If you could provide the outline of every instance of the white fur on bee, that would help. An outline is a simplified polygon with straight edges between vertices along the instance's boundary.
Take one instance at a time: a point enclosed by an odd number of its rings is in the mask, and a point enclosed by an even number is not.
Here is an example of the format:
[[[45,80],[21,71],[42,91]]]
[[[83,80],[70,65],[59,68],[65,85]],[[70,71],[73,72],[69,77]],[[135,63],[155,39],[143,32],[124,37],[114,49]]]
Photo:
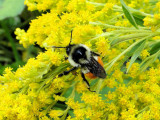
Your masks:
[[[81,65],[80,65],[75,62],[74,61],[72,58],[72,56],[69,56],[68,58],[69,62],[72,66],[76,67],[80,66],[81,68]]]
[[[81,58],[83,59],[79,59],[79,63],[84,64],[90,63],[89,62],[89,61],[85,59]]]
[[[96,61],[98,61],[98,56],[93,56]]]
[[[90,72],[87,67],[82,67],[84,68],[81,68],[82,73],[84,73],[85,74]]]

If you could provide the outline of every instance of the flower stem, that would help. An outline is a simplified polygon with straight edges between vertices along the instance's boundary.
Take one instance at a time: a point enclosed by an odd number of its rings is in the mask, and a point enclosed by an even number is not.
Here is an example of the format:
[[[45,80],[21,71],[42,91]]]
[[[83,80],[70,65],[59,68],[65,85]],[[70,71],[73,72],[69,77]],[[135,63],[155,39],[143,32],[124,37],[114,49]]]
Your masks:
[[[116,26],[108,24],[106,24],[99,22],[89,22],[89,24],[95,25],[99,25],[103,26],[107,28],[111,28],[120,29],[126,29],[126,27]]]
[[[151,36],[149,35],[133,43],[132,45],[129,46],[127,49],[124,50],[121,54],[119,54],[117,57],[114,58],[112,61],[107,64],[104,65],[104,67],[106,68],[105,70],[106,70],[106,72],[112,67],[114,63],[115,63],[121,56],[128,52],[130,50],[136,45],[140,42],[151,37]],[[108,66],[108,67],[107,66]],[[107,67],[107,68],[106,67]]]
[[[99,79],[101,80],[98,80],[96,88],[96,93],[99,94],[103,81],[104,80]]]
[[[44,79],[44,80],[41,84],[38,90],[37,89],[37,94],[39,94],[39,93],[44,86],[45,86],[48,81],[56,78],[56,74],[57,75],[64,69],[68,67],[68,64],[64,64],[53,71],[55,72],[51,74],[48,78]]]
[[[64,112],[63,117],[62,115],[61,120],[65,120],[68,112],[70,109],[69,105],[66,110]]]
[[[2,28],[3,28],[5,32],[4,33],[7,38],[9,41],[11,45],[13,52],[16,62],[21,61],[19,54],[16,48],[16,45],[13,38],[12,37],[10,32],[9,29],[4,21],[1,21],[0,23]]]

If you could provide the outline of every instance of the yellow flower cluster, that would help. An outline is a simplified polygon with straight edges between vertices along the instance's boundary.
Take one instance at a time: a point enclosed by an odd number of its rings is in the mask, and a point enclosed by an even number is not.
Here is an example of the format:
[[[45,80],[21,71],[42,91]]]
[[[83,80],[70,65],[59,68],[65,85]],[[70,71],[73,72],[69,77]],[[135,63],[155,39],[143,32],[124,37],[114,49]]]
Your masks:
[[[148,16],[144,18],[144,25],[148,27],[151,27],[152,29],[152,31],[157,31],[155,30],[159,29],[160,23],[160,2],[157,2],[156,5],[154,15],[150,15],[150,17],[148,14]]]
[[[136,120],[141,120],[150,119],[154,119],[158,120],[160,113],[159,115],[160,110],[158,106],[160,105],[159,100],[159,95],[160,89],[158,84],[159,80],[159,76],[157,76],[159,67],[158,69],[151,68],[151,69],[145,72],[141,73],[141,75],[145,75],[146,77],[143,81],[139,81],[138,77],[140,77],[140,75],[138,75],[134,83],[130,83],[129,86],[124,85],[120,85],[116,88],[115,92],[109,93],[107,96],[110,101],[112,101],[112,104],[108,104],[108,117],[114,118],[118,116],[120,113],[121,117],[118,118],[124,120],[131,120],[129,119]],[[114,108],[113,106],[114,104]]]
[[[142,59],[144,59],[151,54],[145,49],[144,49],[141,54]]]
[[[119,0],[25,0],[25,4],[27,5],[29,10],[48,11],[31,21],[29,29],[25,32],[23,29],[17,28],[15,32],[20,43],[25,47],[36,44],[45,49],[46,51],[40,54],[35,58],[29,59],[26,65],[19,67],[14,73],[11,68],[6,68],[3,75],[0,78],[0,120],[8,119],[9,120],[37,120],[35,119],[44,120],[84,120],[84,119],[99,120],[159,120],[160,116],[160,95],[159,75],[160,63],[158,57],[158,49],[155,44],[159,42],[160,33],[158,29],[160,16],[156,11],[160,10],[160,2],[154,2],[157,10],[152,10],[153,3],[147,0],[143,1],[137,0],[130,1],[126,0],[126,4],[131,7],[129,9],[133,15],[137,12],[142,15],[144,21],[143,26],[138,25],[139,29],[135,29],[125,16],[120,4]],[[60,77],[56,76],[65,70],[71,68],[68,62],[64,60],[64,56],[66,56],[65,49],[60,49],[52,48],[52,46],[57,46],[64,47],[69,44],[71,35],[71,30],[73,33],[71,44],[85,44],[92,50],[100,54],[104,64],[104,68],[107,73],[107,77],[103,80],[98,78],[94,80],[86,79],[90,82],[92,92],[88,90],[79,73],[81,71],[73,72],[66,76]],[[126,71],[134,57],[136,60],[131,66],[127,74]],[[147,68],[143,71],[140,69],[145,65],[141,63],[146,63]],[[152,46],[156,47],[157,52],[151,49]],[[156,63],[149,64],[152,59]],[[139,53],[136,51],[137,49],[142,51]],[[136,55],[141,55],[137,59]],[[146,43],[142,42],[146,39]],[[152,11],[154,15],[150,14]]]

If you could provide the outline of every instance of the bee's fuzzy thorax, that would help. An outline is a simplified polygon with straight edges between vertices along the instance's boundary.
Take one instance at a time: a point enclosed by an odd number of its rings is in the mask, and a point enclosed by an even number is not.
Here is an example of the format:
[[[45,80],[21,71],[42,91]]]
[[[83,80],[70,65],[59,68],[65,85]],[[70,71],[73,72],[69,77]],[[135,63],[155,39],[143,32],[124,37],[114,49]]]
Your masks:
[[[69,55],[68,54],[68,59],[71,65],[74,66],[81,66],[81,64],[83,64],[84,62],[84,64],[88,61],[89,61],[91,56],[91,52],[89,48],[85,45],[81,44],[77,44],[70,47],[70,50],[71,48]],[[78,48],[86,50],[85,51],[85,53],[86,59],[76,57],[78,58],[76,58],[75,59],[74,54],[76,50],[76,49],[80,49]]]

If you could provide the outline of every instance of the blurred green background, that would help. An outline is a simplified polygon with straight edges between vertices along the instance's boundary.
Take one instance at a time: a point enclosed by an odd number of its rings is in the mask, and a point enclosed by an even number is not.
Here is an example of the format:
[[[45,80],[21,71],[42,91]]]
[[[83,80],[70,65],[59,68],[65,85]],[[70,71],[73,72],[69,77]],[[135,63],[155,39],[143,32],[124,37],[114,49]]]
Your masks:
[[[27,48],[23,48],[23,46],[19,44],[19,43],[18,39],[17,41],[14,32],[17,27],[22,29],[27,30],[29,26],[29,23],[31,20],[37,18],[35,17],[41,14],[37,11],[32,12],[28,11],[26,6],[24,4],[24,0],[0,0],[0,75],[2,75],[5,68],[8,67],[12,67],[14,71],[20,66],[23,66],[29,58],[34,57],[36,56],[39,51],[41,51],[41,49],[37,46],[30,46]]]

